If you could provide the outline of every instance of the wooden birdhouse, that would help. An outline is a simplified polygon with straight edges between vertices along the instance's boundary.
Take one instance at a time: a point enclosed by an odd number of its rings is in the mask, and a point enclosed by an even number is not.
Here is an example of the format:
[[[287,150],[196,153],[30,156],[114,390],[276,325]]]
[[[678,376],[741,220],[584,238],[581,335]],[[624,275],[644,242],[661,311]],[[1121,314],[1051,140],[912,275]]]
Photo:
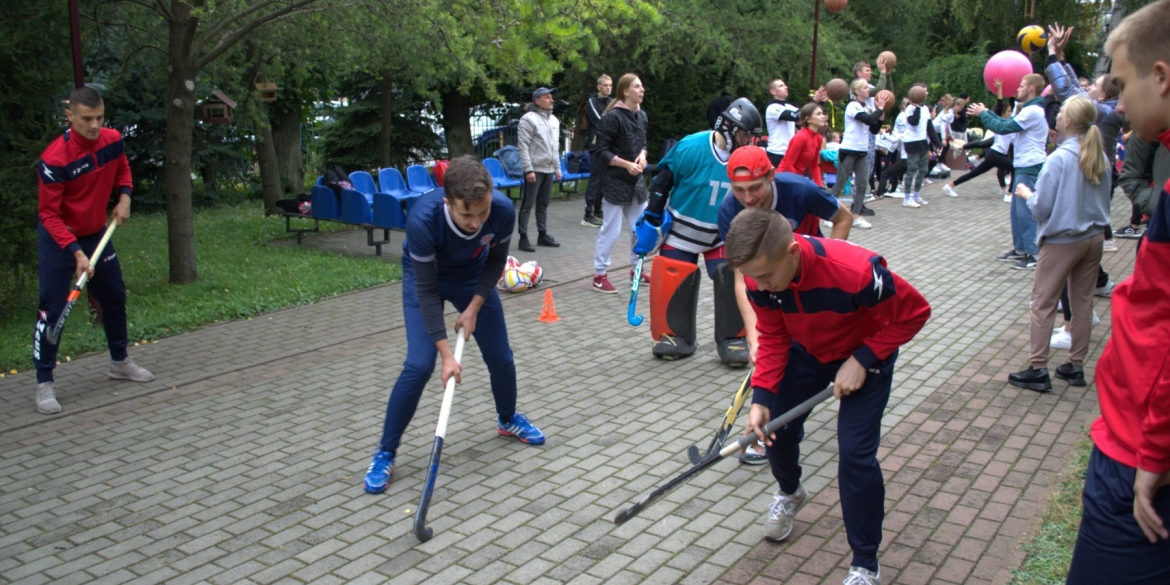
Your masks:
[[[259,93],[260,100],[265,101],[275,101],[277,98],[277,92],[278,88],[275,82],[258,82],[253,85]]]
[[[205,100],[202,104],[202,119],[205,123],[220,124],[226,124],[232,122],[234,108],[238,105],[221,91],[215,90],[212,98]]]

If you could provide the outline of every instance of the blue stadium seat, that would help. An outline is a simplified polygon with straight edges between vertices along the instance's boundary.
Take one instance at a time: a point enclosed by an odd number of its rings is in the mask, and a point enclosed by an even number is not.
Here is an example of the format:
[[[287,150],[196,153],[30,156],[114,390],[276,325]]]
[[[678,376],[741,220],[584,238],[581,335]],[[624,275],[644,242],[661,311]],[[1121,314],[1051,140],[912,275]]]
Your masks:
[[[422,194],[438,188],[426,167],[419,165],[412,165],[407,168],[406,178],[409,190]]]
[[[340,214],[339,210],[338,199],[334,192],[330,188],[319,185],[314,185],[311,190],[311,208],[310,215],[316,218],[330,220],[335,220],[339,218]]]
[[[499,160],[491,157],[483,159],[483,163],[493,178],[494,184],[497,189],[508,189],[518,187],[523,184],[523,180],[514,179],[510,178],[505,172]]]
[[[349,174],[350,181],[353,185],[355,190],[364,195],[367,200],[367,205],[372,205],[373,198],[373,194],[378,192],[378,188],[374,181],[373,177],[367,171],[354,171]]]
[[[343,189],[341,197],[340,216],[341,221],[349,223],[360,224],[372,224],[373,220],[371,207],[363,194],[355,190]]]
[[[405,227],[406,217],[402,201],[396,195],[388,193],[375,193],[373,198],[372,217],[372,223],[379,228],[396,228],[400,229]]]
[[[380,186],[379,192],[393,195],[400,199],[411,193],[406,184],[400,171],[396,168],[384,168],[379,170],[378,177],[379,186]]]
[[[567,153],[560,156],[560,163],[562,175],[562,181],[573,181],[587,179],[590,175],[587,173],[570,173],[568,169],[567,158]]]

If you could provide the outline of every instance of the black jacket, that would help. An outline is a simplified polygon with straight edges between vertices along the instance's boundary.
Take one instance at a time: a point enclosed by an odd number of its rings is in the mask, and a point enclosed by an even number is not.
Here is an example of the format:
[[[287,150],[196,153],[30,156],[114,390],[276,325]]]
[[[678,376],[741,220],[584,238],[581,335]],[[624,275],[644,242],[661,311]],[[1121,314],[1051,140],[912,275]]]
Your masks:
[[[598,161],[591,168],[592,176],[600,180],[604,200],[616,205],[626,205],[636,201],[644,201],[645,193],[641,175],[631,175],[623,166],[611,166],[610,162],[616,157],[628,161],[634,161],[646,148],[647,115],[642,109],[637,112],[621,107],[614,107],[604,114],[598,124],[590,145],[591,159]]]
[[[612,98],[607,96],[603,98],[594,93],[587,95],[584,107],[584,111],[586,122],[587,133],[586,140],[587,145],[591,144],[594,135],[601,118]]]

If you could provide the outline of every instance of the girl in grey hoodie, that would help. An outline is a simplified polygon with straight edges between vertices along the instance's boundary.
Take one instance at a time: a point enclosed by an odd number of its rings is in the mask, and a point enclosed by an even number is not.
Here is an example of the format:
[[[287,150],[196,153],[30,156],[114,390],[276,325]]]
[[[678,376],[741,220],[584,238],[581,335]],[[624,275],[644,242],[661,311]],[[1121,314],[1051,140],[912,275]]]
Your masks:
[[[1073,319],[1071,324],[1072,344],[1069,361],[1055,370],[1056,378],[1067,380],[1070,385],[1085,386],[1083,363],[1087,355],[1091,325],[1092,299],[1105,231],[1110,225],[1110,190],[1111,176],[1100,133],[1094,125],[1098,113],[1090,100],[1080,96],[1067,99],[1057,117],[1057,129],[1063,139],[1057,149],[1048,156],[1038,177],[1034,192],[1023,184],[1017,187],[1016,196],[1023,198],[1039,226],[1037,240],[1040,249],[1032,295],[1030,334],[1031,355],[1029,369],[1009,375],[1009,384],[1044,393],[1052,388],[1047,369],[1050,337],[1061,290],[1067,282]]]

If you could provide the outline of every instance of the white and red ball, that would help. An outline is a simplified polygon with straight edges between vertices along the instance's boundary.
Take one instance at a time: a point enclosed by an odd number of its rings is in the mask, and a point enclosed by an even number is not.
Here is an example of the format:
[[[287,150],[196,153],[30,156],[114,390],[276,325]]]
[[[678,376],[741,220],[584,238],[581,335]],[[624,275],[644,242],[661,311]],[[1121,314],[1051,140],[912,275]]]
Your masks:
[[[511,255],[508,255],[506,262],[506,269],[515,268],[519,268],[522,263],[518,259]]]
[[[543,279],[543,270],[536,260],[532,260],[524,263],[519,267],[520,271],[526,274],[531,282],[533,287],[540,285]]]
[[[529,276],[518,268],[508,268],[504,271],[497,288],[513,293],[518,293],[526,291],[533,286],[532,281]]]

